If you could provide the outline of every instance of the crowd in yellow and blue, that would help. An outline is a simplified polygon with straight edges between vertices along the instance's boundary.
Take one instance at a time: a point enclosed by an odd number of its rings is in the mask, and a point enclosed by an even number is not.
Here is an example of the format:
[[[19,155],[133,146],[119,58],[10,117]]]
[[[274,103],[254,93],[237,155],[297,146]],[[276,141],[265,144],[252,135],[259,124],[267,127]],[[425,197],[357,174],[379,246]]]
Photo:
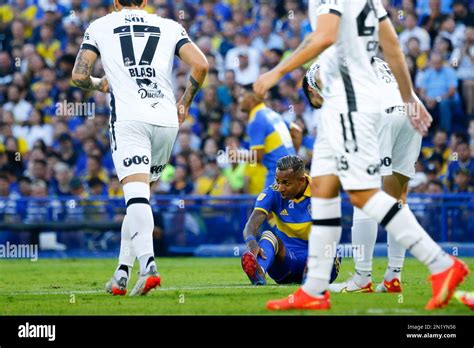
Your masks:
[[[98,92],[87,92],[73,86],[71,82],[71,72],[87,26],[96,19],[113,11],[113,0],[10,0],[0,5],[0,197],[95,196],[122,197],[123,193],[115,173],[109,149],[108,121],[110,112],[109,96]],[[307,0],[149,0],[146,11],[179,21],[207,57],[210,67],[207,79],[190,110],[190,117],[181,127],[170,162],[153,188],[153,193],[223,195],[260,193],[264,187],[266,169],[260,164],[229,160],[229,149],[249,149],[250,143],[246,129],[248,118],[239,108],[238,101],[242,86],[254,82],[259,75],[275,66],[298,46],[311,29],[306,12]],[[415,178],[410,184],[412,191],[421,193],[474,192],[474,24],[473,3],[466,0],[395,0],[383,2],[398,32],[414,84],[423,101],[434,117],[434,126],[424,140]],[[290,74],[271,92],[266,103],[287,122],[295,122],[303,129],[304,135],[299,154],[309,167],[313,145],[317,135],[319,111],[311,109],[300,87],[306,68],[302,67]],[[188,68],[177,58],[173,71],[176,99],[184,93]],[[93,76],[100,76],[104,74],[100,60],[94,69]]]

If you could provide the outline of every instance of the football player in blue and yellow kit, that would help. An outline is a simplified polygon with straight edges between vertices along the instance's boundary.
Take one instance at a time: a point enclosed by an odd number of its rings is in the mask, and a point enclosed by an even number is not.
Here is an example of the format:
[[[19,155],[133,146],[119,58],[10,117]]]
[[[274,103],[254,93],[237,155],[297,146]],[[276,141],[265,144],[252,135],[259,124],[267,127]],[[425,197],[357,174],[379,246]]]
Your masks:
[[[293,123],[288,123],[284,121],[281,115],[266,106],[261,99],[253,92],[252,85],[242,86],[243,90],[239,99],[239,105],[241,110],[249,115],[246,130],[250,145],[250,151],[256,153],[256,161],[263,164],[267,170],[264,188],[274,183],[276,167],[276,163],[279,158],[289,155],[295,155],[302,141],[302,131],[300,127]]]
[[[303,279],[308,255],[308,239],[312,223],[310,203],[311,199],[311,192],[309,182],[310,178],[305,173],[304,161],[297,156],[291,155],[282,158],[277,161],[276,168],[275,183],[264,190],[258,197],[253,211],[246,225],[243,233],[245,241],[249,250],[242,255],[242,268],[254,285],[266,285],[266,272],[277,284],[296,283],[301,283]],[[276,225],[273,232],[268,230],[264,231],[258,241],[258,230],[267,217],[272,212]],[[339,270],[340,259],[338,256],[335,261],[331,278],[331,282],[335,280]]]

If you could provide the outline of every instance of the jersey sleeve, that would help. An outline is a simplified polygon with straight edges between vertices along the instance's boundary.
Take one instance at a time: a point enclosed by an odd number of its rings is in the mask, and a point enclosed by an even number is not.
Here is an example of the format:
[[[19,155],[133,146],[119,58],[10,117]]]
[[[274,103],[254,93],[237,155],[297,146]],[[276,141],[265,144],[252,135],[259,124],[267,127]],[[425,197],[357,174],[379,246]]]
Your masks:
[[[186,30],[182,25],[178,23],[177,28],[177,35],[176,42],[175,55],[179,57],[179,51],[181,47],[187,43],[191,42],[191,41]]]
[[[97,30],[94,29],[95,27],[94,23],[91,23],[87,29],[84,34],[83,41],[82,46],[81,44],[81,49],[85,49],[90,50],[94,52],[100,57],[100,53],[98,45],[96,36]]]
[[[375,0],[376,4],[375,3],[377,17],[379,21],[380,22],[386,19],[388,16],[387,12],[383,5],[383,3],[379,0]]]
[[[331,13],[340,16],[342,16],[344,5],[344,0],[318,0],[310,2],[310,6],[314,6],[315,7],[311,10],[315,11],[313,12],[316,17],[325,14]]]
[[[274,196],[275,192],[271,187],[268,187],[257,197],[255,205],[254,210],[259,210],[263,212],[268,215],[271,211],[272,212]]]
[[[258,112],[254,119],[248,126],[248,132],[250,147],[250,149],[263,149],[265,141],[265,124],[262,117],[259,117]]]

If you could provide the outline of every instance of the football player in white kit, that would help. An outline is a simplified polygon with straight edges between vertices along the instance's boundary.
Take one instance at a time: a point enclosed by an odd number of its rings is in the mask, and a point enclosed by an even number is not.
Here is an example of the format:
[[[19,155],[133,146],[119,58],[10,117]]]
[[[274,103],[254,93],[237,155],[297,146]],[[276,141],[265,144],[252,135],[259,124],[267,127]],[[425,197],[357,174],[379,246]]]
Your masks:
[[[380,90],[384,97],[380,102],[382,115],[378,132],[381,158],[380,165],[380,172],[383,179],[384,190],[403,204],[407,204],[406,200],[409,179],[415,176],[415,164],[420,153],[422,137],[411,126],[405,112],[405,107],[395,78],[387,64],[382,59],[374,57],[372,62],[378,81]],[[352,242],[355,248],[353,256],[355,264],[355,275],[345,282],[330,284],[329,291],[334,292],[348,293],[355,292],[374,292],[371,278],[374,247],[376,242],[378,227],[377,221],[369,217],[360,209],[354,208],[352,232]],[[383,282],[376,287],[376,292],[401,292],[401,272],[405,256],[405,249],[392,236],[388,235],[388,265]],[[320,77],[320,64],[315,61],[308,70],[303,81],[303,90],[313,108],[321,108],[323,101],[321,94],[322,84]]]
[[[445,306],[451,298],[456,288],[468,274],[468,268],[462,261],[443,252],[420,225],[408,207],[398,203],[396,199],[381,190],[380,155],[377,132],[380,118],[380,95],[377,78],[371,63],[380,43],[388,63],[398,83],[403,101],[407,107],[407,115],[414,128],[425,135],[433,119],[414,93],[405,60],[394,29],[380,0],[309,0],[310,19],[314,30],[290,56],[270,71],[260,76],[254,85],[255,92],[262,96],[286,74],[320,56],[323,103],[319,132],[314,151],[311,169],[313,198],[311,204],[313,224],[309,240],[308,271],[305,283],[293,294],[284,299],[267,302],[267,308],[272,310],[311,309],[330,309],[329,281],[332,263],[341,234],[341,211],[340,184],[346,190],[353,205],[378,222],[405,248],[429,268],[433,294],[425,308],[433,309]]]
[[[154,223],[150,202],[150,183],[158,180],[169,159],[178,131],[179,124],[186,118],[191,102],[206,77],[208,66],[205,56],[189,38],[186,31],[178,22],[145,12],[146,0],[114,0],[114,6],[116,11],[94,21],[86,30],[81,48],[78,54],[72,76],[74,84],[84,89],[110,92],[111,100],[110,134],[112,155],[118,177],[122,184],[127,208],[121,231],[121,245],[118,266],[112,278],[106,285],[106,290],[115,295],[125,295],[132,268],[137,258],[140,266],[139,278],[130,295],[144,295],[161,284],[161,280],[154,258],[152,235]],[[172,86],[172,68],[175,55],[191,67],[190,78],[182,99],[176,102]],[[95,61],[100,56],[106,74],[101,79],[90,76]]]

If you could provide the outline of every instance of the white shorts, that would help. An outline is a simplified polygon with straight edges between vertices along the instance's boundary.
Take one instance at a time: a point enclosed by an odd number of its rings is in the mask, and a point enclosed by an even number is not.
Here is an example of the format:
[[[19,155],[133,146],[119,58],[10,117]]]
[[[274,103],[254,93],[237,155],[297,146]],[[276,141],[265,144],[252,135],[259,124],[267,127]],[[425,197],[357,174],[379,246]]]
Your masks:
[[[422,136],[413,129],[404,111],[404,106],[391,108],[391,112],[382,114],[381,126],[379,131],[379,135],[381,159],[381,175],[384,176],[392,175],[392,172],[396,172],[412,179],[415,174],[415,164],[419,156],[421,148]]]
[[[150,182],[158,180],[162,172],[169,160],[178,131],[178,127],[164,127],[137,121],[112,122],[109,127],[111,148],[114,165],[117,172],[117,176],[120,181],[126,177],[134,174],[145,173],[150,173]]]
[[[322,110],[317,139],[314,146],[311,168],[311,177],[335,174],[339,177],[342,187],[346,190],[359,190],[381,188],[380,157],[378,135],[380,113],[370,113],[354,112],[344,114],[324,103]]]

